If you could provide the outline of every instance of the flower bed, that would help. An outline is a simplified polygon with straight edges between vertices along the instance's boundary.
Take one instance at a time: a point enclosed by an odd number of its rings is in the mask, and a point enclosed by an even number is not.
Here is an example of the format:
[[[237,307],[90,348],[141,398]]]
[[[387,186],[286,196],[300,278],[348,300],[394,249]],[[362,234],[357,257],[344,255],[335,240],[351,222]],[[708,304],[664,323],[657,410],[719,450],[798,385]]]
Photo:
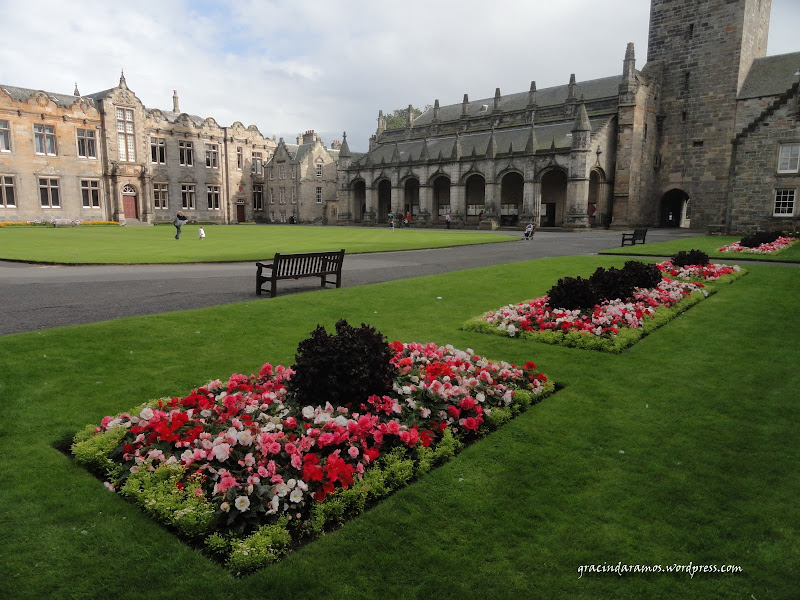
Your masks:
[[[791,237],[781,236],[774,241],[769,243],[765,243],[753,248],[741,245],[740,241],[724,246],[718,250],[721,252],[738,252],[748,254],[773,254],[786,248],[797,242],[797,238]]]
[[[286,387],[294,372],[288,368],[265,364],[257,376],[232,375],[227,382],[216,380],[184,397],[158,400],[87,427],[76,436],[72,449],[75,459],[104,478],[106,487],[129,498],[187,540],[202,546],[238,575],[274,562],[296,545],[313,538],[453,456],[463,446],[554,391],[552,383],[529,362],[522,369],[506,363],[489,361],[471,352],[428,344],[393,342],[391,363],[396,371],[392,395],[373,396],[353,404],[352,410],[331,405],[299,406]]]
[[[619,352],[714,292],[703,281],[730,281],[745,273],[738,266],[714,265],[676,267],[668,260],[655,265],[665,274],[656,288],[635,288],[631,298],[604,300],[590,309],[567,309],[550,306],[548,295],[492,310],[464,324],[464,329],[573,347],[611,352]]]

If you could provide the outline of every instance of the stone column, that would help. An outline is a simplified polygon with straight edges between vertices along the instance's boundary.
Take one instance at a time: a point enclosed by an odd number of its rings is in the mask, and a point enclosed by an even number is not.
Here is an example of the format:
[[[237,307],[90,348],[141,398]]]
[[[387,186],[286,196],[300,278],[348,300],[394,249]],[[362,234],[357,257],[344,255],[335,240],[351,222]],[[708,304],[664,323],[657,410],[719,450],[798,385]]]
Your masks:
[[[463,225],[466,221],[466,209],[465,186],[457,184],[453,185],[451,182],[450,189],[450,211],[452,222]]]
[[[419,190],[419,195],[420,217],[426,223],[436,222],[438,215],[434,214],[432,205],[433,201],[432,196],[432,189],[430,185],[422,185],[421,183]]]
[[[378,189],[371,186],[366,187],[366,210],[362,218],[363,221],[367,223],[375,223],[377,220],[377,207]]]

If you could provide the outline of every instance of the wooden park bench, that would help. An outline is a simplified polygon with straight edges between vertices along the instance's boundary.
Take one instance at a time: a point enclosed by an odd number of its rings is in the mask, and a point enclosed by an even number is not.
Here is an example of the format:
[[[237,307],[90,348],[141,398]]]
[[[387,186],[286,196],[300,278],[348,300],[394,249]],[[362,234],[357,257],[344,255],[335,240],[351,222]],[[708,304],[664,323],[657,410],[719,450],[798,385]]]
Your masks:
[[[647,229],[635,229],[633,233],[622,233],[621,247],[628,245],[634,245],[638,242],[644,244],[647,232]]]
[[[341,287],[341,274],[345,249],[339,251],[306,253],[302,254],[286,254],[276,253],[271,263],[256,262],[257,276],[256,291],[257,295],[261,295],[264,283],[270,282],[270,297],[275,297],[277,292],[277,281],[287,279],[298,279],[308,277],[319,277],[323,288],[328,283],[335,283],[337,288]],[[335,280],[328,280],[328,276],[335,276]]]

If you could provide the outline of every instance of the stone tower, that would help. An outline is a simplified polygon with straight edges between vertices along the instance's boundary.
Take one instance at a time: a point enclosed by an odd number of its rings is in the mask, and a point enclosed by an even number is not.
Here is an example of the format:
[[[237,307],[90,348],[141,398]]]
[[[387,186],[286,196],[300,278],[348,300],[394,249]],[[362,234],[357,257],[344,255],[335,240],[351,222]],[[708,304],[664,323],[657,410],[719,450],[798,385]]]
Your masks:
[[[647,68],[653,75],[659,74],[660,84],[657,113],[657,143],[652,194],[654,210],[653,219],[663,226],[676,225],[682,216],[686,218],[691,199],[691,227],[706,227],[725,222],[726,184],[731,166],[731,141],[733,137],[737,95],[754,60],[766,54],[771,0],[651,0]]]

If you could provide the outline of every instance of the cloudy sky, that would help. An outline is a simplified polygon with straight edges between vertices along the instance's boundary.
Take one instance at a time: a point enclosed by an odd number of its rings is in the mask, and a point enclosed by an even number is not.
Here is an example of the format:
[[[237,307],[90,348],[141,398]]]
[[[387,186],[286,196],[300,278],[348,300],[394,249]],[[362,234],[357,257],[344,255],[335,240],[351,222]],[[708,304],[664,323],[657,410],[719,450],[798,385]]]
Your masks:
[[[442,105],[460,103],[465,92],[472,101],[493,96],[498,86],[503,94],[526,91],[534,79],[540,89],[567,83],[571,72],[581,81],[620,74],[627,42],[635,43],[638,69],[645,64],[649,8],[647,0],[458,0],[157,0],[106,2],[82,0],[0,0],[0,20],[4,31],[0,54],[0,83],[71,95],[76,81],[81,93],[88,94],[116,86],[122,68],[128,85],[148,108],[172,109],[172,89],[178,89],[181,110],[228,125],[237,120],[293,142],[298,133],[313,128],[328,146],[346,130],[351,150],[364,151],[375,128],[378,109],[388,112],[411,104],[422,109],[438,98]],[[796,33],[800,22],[799,0],[773,0],[768,55],[800,51]]]

